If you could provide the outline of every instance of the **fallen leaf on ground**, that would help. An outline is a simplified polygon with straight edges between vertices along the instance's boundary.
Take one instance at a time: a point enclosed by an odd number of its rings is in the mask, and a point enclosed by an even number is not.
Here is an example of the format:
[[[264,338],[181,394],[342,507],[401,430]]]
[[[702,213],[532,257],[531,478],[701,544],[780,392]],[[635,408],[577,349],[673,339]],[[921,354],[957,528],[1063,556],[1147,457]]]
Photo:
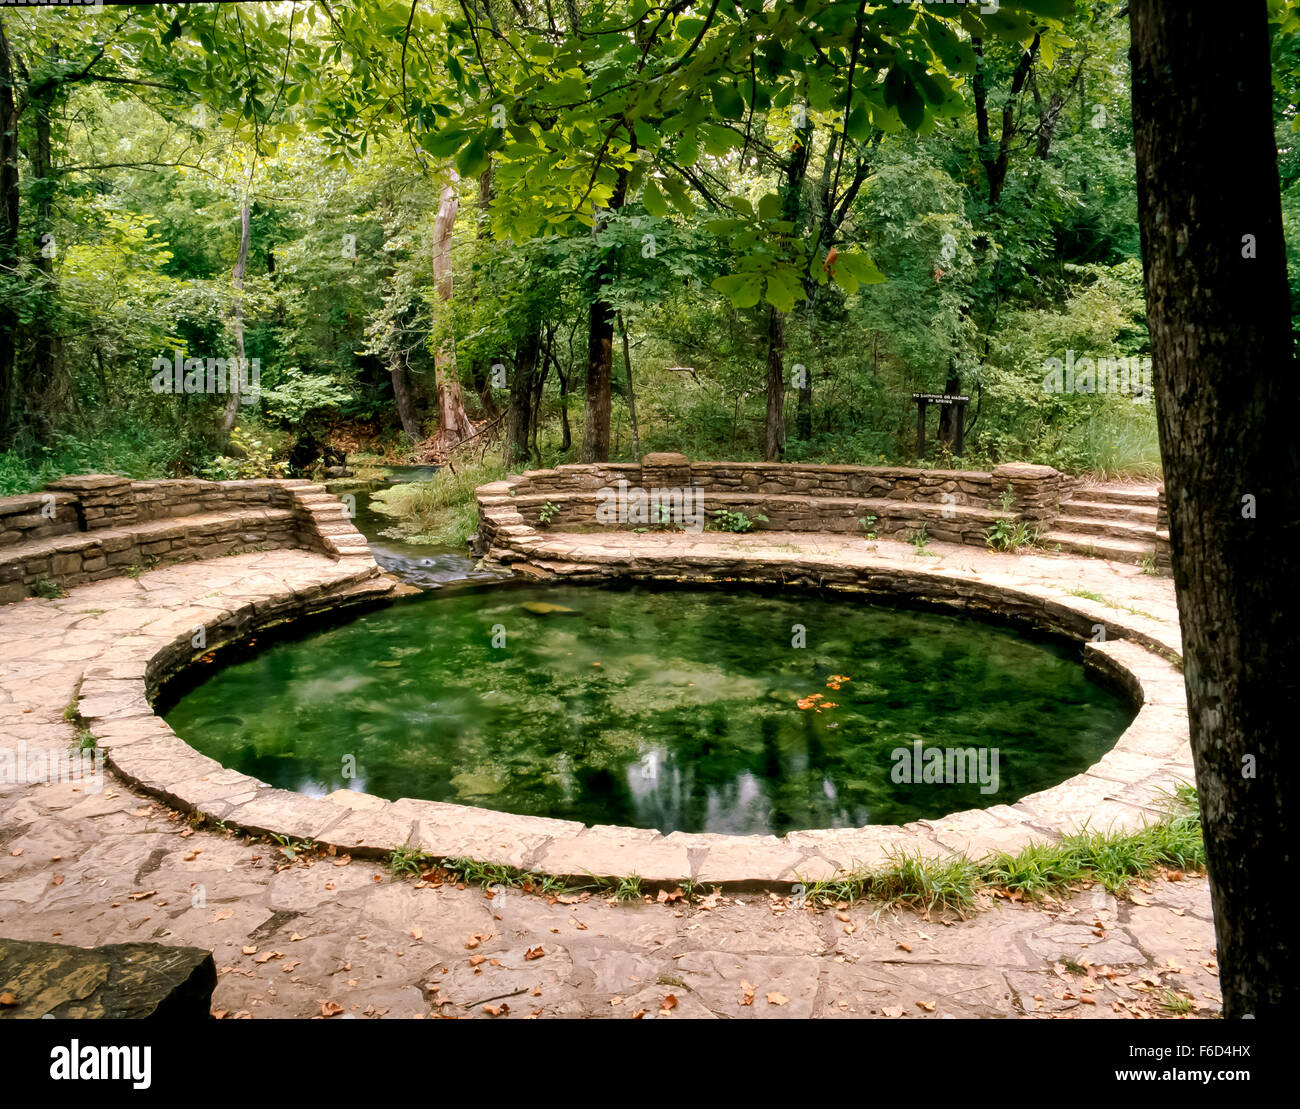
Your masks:
[[[773,1005],[782,1006],[788,1003],[789,999],[784,995],[779,992],[769,992],[766,996],[768,1003]]]
[[[328,1000],[322,1000],[320,1003],[322,1016],[327,1017],[338,1015],[344,1011],[344,1007],[340,1004],[336,1002]]]

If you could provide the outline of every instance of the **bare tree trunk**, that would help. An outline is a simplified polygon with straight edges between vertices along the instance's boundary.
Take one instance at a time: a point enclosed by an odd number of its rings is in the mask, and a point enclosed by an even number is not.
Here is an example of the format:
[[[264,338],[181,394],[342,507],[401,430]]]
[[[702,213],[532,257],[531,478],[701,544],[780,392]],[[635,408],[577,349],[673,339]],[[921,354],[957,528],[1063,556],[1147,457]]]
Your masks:
[[[236,354],[241,369],[246,355],[243,321],[243,309],[242,296],[251,236],[251,201],[250,196],[253,172],[250,167],[240,214],[240,244],[231,282],[236,291],[231,310],[231,321],[236,343]],[[229,396],[223,411],[219,426],[223,443],[228,442],[235,423],[240,404],[239,385],[240,374],[238,369],[228,374]]]
[[[568,376],[561,366],[559,359],[552,350],[550,357],[556,371],[560,387],[560,408],[562,435],[561,452],[568,452],[572,446],[572,436],[568,411]]]
[[[540,333],[536,322],[531,320],[517,347],[514,366],[510,382],[510,398],[506,412],[503,459],[507,467],[528,460],[530,446],[530,425],[532,420],[534,383],[541,351]]]
[[[62,341],[55,331],[56,278],[54,272],[54,255],[57,248],[52,228],[54,185],[51,140],[52,115],[59,86],[55,80],[48,80],[30,92],[34,118],[32,140],[28,152],[32,178],[28,186],[34,217],[34,265],[40,276],[36,284],[39,292],[31,322],[24,330],[30,336],[31,356],[24,387],[28,416],[43,438],[52,432],[55,413],[62,408],[69,387],[63,373]]]
[[[785,324],[783,314],[773,306],[769,308],[768,333],[764,461],[780,461],[783,454],[785,437],[784,408],[785,385],[784,374]],[[801,208],[801,194],[810,158],[812,130],[811,124],[795,132],[795,143],[785,168],[784,179],[781,186],[782,218],[798,229]]]
[[[1159,426],[1182,639],[1189,722],[1210,879],[1225,1017],[1281,1017],[1294,1009],[1300,976],[1293,923],[1277,901],[1279,879],[1291,872],[1297,833],[1297,720],[1300,710],[1300,541],[1295,489],[1300,488],[1300,438],[1293,427],[1297,389],[1273,120],[1269,32],[1265,0],[1244,0],[1229,19],[1210,5],[1158,0],[1131,0],[1133,107],[1139,207]]]
[[[492,384],[490,375],[491,357],[479,356],[471,369],[471,383],[478,397],[484,417],[490,422],[498,418],[501,413],[492,392]],[[490,226],[489,215],[492,190],[492,170],[490,165],[479,175],[478,185],[476,241],[481,244],[490,239]],[[478,301],[478,283],[476,279],[475,283],[474,300]]]
[[[784,364],[783,359],[785,340],[783,314],[774,307],[769,307],[765,434],[764,461],[781,461],[785,437],[784,418]]]
[[[610,431],[612,404],[611,392],[614,309],[605,298],[604,286],[612,275],[612,271],[602,251],[601,261],[593,278],[588,314],[588,360],[586,378],[586,399],[582,462],[608,462],[610,450]],[[620,169],[609,207],[610,213],[620,210],[626,197],[627,173]]]
[[[422,430],[416,407],[415,397],[410,384],[410,376],[405,352],[400,343],[400,339],[395,339],[393,348],[389,353],[389,370],[396,408],[404,434],[413,442],[418,442],[422,436]]]
[[[633,447],[633,457],[639,460],[641,456],[639,433],[635,404],[635,393],[628,332],[621,309],[618,313],[618,322],[621,333],[627,381],[627,395],[629,410],[629,416]]]
[[[474,427],[464,409],[461,384],[456,375],[455,348],[454,341],[449,339],[435,354],[435,378],[438,410],[437,445],[440,450],[449,452],[474,433]],[[454,225],[458,211],[457,178],[453,170],[451,180],[444,186],[433,232],[434,248],[432,269],[436,290],[444,305],[450,307],[452,295],[451,245]]]
[[[15,85],[11,53],[3,24],[0,20],[0,274],[12,274],[17,267],[19,222],[18,122],[19,112],[14,95]],[[0,300],[0,450],[12,443],[14,428],[15,375],[17,316],[9,299]]]

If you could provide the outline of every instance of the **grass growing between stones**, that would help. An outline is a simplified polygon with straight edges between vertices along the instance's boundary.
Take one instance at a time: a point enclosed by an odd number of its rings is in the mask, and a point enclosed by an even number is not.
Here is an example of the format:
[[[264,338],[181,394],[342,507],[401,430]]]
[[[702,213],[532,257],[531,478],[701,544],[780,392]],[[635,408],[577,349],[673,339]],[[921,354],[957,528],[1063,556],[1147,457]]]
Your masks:
[[[867,899],[929,912],[948,910],[965,917],[978,908],[980,892],[993,892],[1034,899],[1083,885],[1099,885],[1111,894],[1124,894],[1133,882],[1163,868],[1198,871],[1205,868],[1205,856],[1195,788],[1183,784],[1170,796],[1167,815],[1135,832],[1105,833],[1082,830],[1053,843],[1030,844],[1013,855],[1002,851],[976,861],[960,856],[937,860],[899,853],[884,867],[806,886],[805,896],[820,903],[850,902]]]
[[[966,918],[984,906],[983,894],[1031,900],[1096,884],[1112,894],[1123,895],[1134,882],[1160,870],[1203,871],[1205,857],[1195,788],[1184,784],[1169,797],[1167,814],[1135,832],[1101,833],[1085,829],[1053,843],[1034,843],[1014,854],[999,852],[975,861],[961,854],[937,860],[900,852],[887,865],[821,881],[800,882],[792,892],[814,906],[873,901],[884,907],[907,907],[926,914],[949,911]],[[436,860],[400,846],[388,858],[393,879],[433,876],[485,887],[501,886],[544,895],[596,891],[622,902],[640,901],[648,896],[641,876],[595,877],[588,884],[465,858]],[[692,901],[702,895],[694,882],[678,883],[670,900]]]

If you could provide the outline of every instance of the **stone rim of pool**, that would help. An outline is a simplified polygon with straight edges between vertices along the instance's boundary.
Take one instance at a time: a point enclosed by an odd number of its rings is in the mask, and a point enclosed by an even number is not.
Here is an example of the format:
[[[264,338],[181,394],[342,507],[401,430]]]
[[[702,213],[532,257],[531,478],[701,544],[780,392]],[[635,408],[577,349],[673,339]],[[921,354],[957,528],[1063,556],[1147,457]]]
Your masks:
[[[205,651],[194,648],[188,631],[139,664],[138,692],[129,704],[96,727],[110,764],[122,777],[183,810],[198,812],[243,831],[313,841],[343,854],[380,857],[401,846],[433,858],[469,858],[562,877],[585,879],[636,874],[651,885],[689,880],[698,884],[749,887],[817,880],[879,863],[900,851],[930,856],[1010,850],[1081,828],[1135,827],[1156,817],[1173,785],[1189,779],[1182,675],[1140,628],[1108,621],[1104,642],[1087,641],[1095,623],[1083,605],[1033,586],[1013,589],[976,579],[953,580],[902,567],[888,567],[858,585],[826,585],[834,593],[903,597],[941,610],[986,613],[1084,642],[1084,662],[1127,692],[1138,712],[1111,750],[1081,774],[1016,802],[903,824],[786,832],[785,836],[653,831],[507,813],[452,803],[404,799],[392,802],[346,789],[319,799],[268,786],[197,753],[152,712],[149,696],[206,652],[246,639],[271,625],[309,613],[342,613],[384,594],[386,583],[327,600],[310,590],[293,592],[271,604],[212,614]],[[674,581],[717,582],[716,576],[677,568]],[[88,677],[80,696],[95,695],[94,679]]]

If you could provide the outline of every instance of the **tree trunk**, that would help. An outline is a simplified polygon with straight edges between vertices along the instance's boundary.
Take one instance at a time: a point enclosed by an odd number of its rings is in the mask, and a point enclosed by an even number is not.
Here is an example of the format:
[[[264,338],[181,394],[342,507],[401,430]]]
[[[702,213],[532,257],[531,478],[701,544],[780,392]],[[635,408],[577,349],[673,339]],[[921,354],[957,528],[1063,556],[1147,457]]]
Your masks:
[[[594,276],[588,313],[588,359],[586,379],[586,401],[582,461],[587,463],[608,461],[610,449],[612,354],[614,308],[605,298],[604,287],[613,273],[604,251],[597,246],[601,253],[600,263]],[[628,174],[620,169],[608,212],[617,212],[624,204]]]
[[[538,326],[531,321],[516,349],[515,363],[510,382],[510,395],[506,412],[503,459],[508,467],[528,460],[530,446],[530,427],[532,418],[534,394],[534,383],[541,354],[541,340]]]
[[[639,460],[641,456],[639,433],[635,404],[635,393],[628,332],[621,309],[618,313],[618,322],[621,333],[623,351],[625,362],[627,398],[629,409],[629,416],[634,458]]]
[[[764,461],[780,461],[784,443],[784,366],[783,359],[785,340],[784,317],[775,307],[769,307],[768,340]]]
[[[471,384],[477,395],[485,419],[490,422],[498,418],[501,412],[492,393],[491,370],[492,358],[480,354],[475,360],[470,373]],[[490,240],[490,226],[489,215],[492,190],[492,170],[490,165],[479,175],[478,184],[476,240],[480,245]],[[477,304],[479,292],[479,282],[475,280],[474,299]]]
[[[435,354],[435,375],[438,415],[436,445],[440,451],[449,452],[474,433],[474,427],[464,409],[461,384],[456,374],[455,343],[449,339]],[[451,246],[454,225],[458,210],[456,186],[459,180],[453,170],[451,180],[444,186],[433,232],[434,248],[432,269],[436,291],[445,306],[450,308],[452,296],[452,275]]]
[[[253,172],[250,168],[249,176],[240,213],[240,244],[231,282],[236,291],[231,310],[231,321],[236,343],[236,355],[242,368],[246,353],[243,320],[242,296],[251,236],[251,205],[250,196]],[[235,423],[240,404],[239,389],[240,372],[236,370],[227,374],[229,394],[220,423],[220,430],[223,443],[228,442]]]
[[[1295,432],[1296,382],[1273,121],[1269,34],[1265,0],[1246,0],[1230,20],[1208,6],[1163,0],[1131,0],[1133,105],[1141,230],[1159,426],[1181,628],[1191,741],[1207,852],[1225,1016],[1283,1016],[1296,1000],[1300,972],[1292,923],[1277,903],[1278,885],[1290,872],[1297,832],[1295,722],[1300,713],[1300,592],[1291,585],[1300,575],[1300,539],[1294,491],[1300,486],[1300,437]]]
[[[784,376],[785,327],[783,314],[774,307],[769,307],[764,461],[780,461],[783,452],[785,435],[784,412],[785,381]],[[790,223],[798,234],[802,190],[810,157],[812,128],[810,123],[806,128],[796,130],[781,189],[782,205],[782,219]]]
[[[12,60],[3,22],[0,20],[0,273],[9,274],[15,270],[18,260],[19,207],[18,137],[18,110],[14,95],[15,85]],[[17,316],[8,298],[0,298],[0,449],[5,449],[13,441],[14,425],[15,373]]]
[[[34,234],[32,259],[39,277],[36,283],[40,292],[31,322],[25,330],[30,337],[30,362],[24,383],[27,415],[43,439],[52,432],[54,415],[66,400],[67,384],[62,375],[62,343],[55,331],[56,287],[54,256],[57,246],[53,233],[53,199],[54,187],[51,140],[52,115],[59,86],[55,80],[48,80],[31,92],[30,106],[34,109],[34,127],[28,154],[32,178],[28,187],[33,210]]]
[[[561,452],[568,452],[572,446],[572,436],[568,411],[568,376],[561,366],[558,358],[552,350],[550,357],[556,371],[560,389],[560,408],[562,435]]]
[[[422,430],[416,407],[415,397],[410,385],[410,377],[405,353],[398,340],[389,354],[389,370],[396,408],[404,434],[413,442],[418,442],[422,436]]]

